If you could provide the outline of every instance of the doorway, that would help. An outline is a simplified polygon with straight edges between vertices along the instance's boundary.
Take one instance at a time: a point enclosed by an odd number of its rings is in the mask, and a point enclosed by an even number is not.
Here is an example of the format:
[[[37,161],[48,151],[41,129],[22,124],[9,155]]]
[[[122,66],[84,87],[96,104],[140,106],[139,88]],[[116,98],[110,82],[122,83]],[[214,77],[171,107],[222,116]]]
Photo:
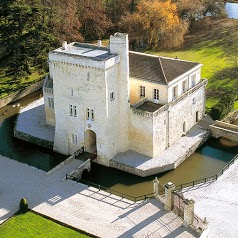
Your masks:
[[[91,153],[95,154],[97,149],[96,142],[96,133],[93,131],[88,129],[87,131],[86,129],[85,136],[85,151]]]

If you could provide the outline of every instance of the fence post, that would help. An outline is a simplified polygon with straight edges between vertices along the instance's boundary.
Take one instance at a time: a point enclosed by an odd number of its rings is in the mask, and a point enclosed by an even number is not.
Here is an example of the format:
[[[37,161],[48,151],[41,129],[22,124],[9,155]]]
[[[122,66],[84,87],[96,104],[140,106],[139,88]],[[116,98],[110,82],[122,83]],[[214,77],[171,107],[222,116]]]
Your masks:
[[[155,179],[153,181],[153,185],[154,191],[153,189],[154,193],[154,196],[158,196],[159,194],[159,182],[156,176]]]
[[[184,224],[185,226],[189,226],[193,224],[194,216],[194,202],[195,204],[194,200],[185,199],[184,202]]]
[[[164,185],[165,191],[165,199],[164,208],[167,210],[172,210],[173,204],[173,193],[171,193],[175,190],[175,186],[172,182],[168,182],[168,183]]]
[[[205,230],[208,228],[208,222],[206,218],[207,217],[204,217],[202,230],[204,231]]]

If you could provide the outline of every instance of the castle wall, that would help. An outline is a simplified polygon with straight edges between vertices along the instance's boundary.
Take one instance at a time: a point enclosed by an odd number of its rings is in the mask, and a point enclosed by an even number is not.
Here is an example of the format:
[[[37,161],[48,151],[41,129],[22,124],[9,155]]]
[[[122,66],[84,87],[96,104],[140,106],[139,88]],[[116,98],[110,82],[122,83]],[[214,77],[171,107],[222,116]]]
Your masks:
[[[106,127],[101,125],[105,125],[107,115],[106,98],[105,72],[96,68],[82,67],[77,65],[55,62],[54,73],[53,71],[54,79],[54,99],[56,123],[55,134],[55,142],[54,149],[59,152],[65,154],[73,154],[76,150],[85,145],[85,132],[87,129],[92,130],[96,133],[97,149],[99,154],[107,155],[105,136],[107,134]],[[87,119],[87,108],[93,110],[94,120],[90,119]],[[70,116],[70,105],[76,107],[76,115]],[[77,142],[73,140],[72,135],[77,135]],[[74,108],[73,109],[73,115],[74,113]]]
[[[163,111],[156,115],[156,113],[153,117],[153,153],[154,157],[156,157],[158,156],[160,152],[167,148],[167,141],[168,135],[167,137],[168,129],[168,112],[167,110],[163,110]]]
[[[131,109],[130,112],[130,119],[129,134],[130,150],[132,150],[147,156],[152,157],[153,157],[153,117],[149,116],[145,116],[148,114],[138,114],[140,110],[135,110]]]
[[[186,97],[182,99],[184,100],[180,100],[177,102],[171,102],[169,106],[168,116],[169,130],[169,135],[168,146],[169,146],[175,142],[193,126],[200,120],[204,117],[205,113],[205,85],[204,87],[203,85],[190,94],[186,95]]]
[[[129,91],[129,53],[128,34],[120,33],[116,33],[112,36],[110,36],[110,53],[115,53],[120,55],[120,61],[117,65],[117,71],[112,78],[118,86],[118,115],[117,113],[118,119],[118,127],[113,129],[118,129],[118,136],[117,140],[121,142],[118,143],[118,152],[123,152],[129,149],[129,141],[128,137],[129,133],[129,123],[128,125],[129,119],[130,100]]]

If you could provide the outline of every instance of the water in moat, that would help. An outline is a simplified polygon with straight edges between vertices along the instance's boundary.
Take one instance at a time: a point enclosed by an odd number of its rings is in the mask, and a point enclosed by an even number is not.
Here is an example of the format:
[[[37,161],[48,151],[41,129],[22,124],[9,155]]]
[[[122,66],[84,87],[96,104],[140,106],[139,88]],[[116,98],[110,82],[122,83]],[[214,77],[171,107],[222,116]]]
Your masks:
[[[16,119],[16,116],[20,108],[25,106],[35,100],[39,98],[42,93],[40,90],[34,93],[25,97],[16,102],[10,104],[0,109],[0,133],[1,137],[0,144],[0,153],[6,156],[25,163],[43,170],[47,171],[54,167],[61,162],[67,158],[65,155],[62,155],[41,147],[18,139],[13,136],[14,123]],[[19,104],[20,107],[15,105]]]
[[[152,180],[157,176],[161,184],[171,181],[177,185],[211,176],[217,174],[238,152],[238,145],[225,140],[210,139],[192,155],[178,167],[174,170],[160,174],[144,178],[133,175],[114,169],[98,165],[93,163],[91,173],[83,175],[83,178],[90,181],[121,192],[134,196],[136,196],[152,192],[153,188]],[[13,137],[14,122],[20,107],[12,107],[12,104],[0,109],[0,132],[1,136],[0,147],[0,151],[5,155],[40,168],[46,171],[54,167],[67,157],[35,145],[20,140]],[[22,99],[14,104],[20,103],[20,106],[24,106],[33,101],[39,98],[41,92],[37,92]]]

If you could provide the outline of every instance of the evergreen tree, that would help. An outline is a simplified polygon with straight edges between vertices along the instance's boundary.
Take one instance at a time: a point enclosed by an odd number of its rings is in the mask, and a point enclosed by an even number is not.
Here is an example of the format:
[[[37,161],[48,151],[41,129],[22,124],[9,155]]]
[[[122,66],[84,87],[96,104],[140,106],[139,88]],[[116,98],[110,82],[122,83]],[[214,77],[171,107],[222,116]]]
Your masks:
[[[31,74],[31,67],[37,67],[42,70],[45,70],[47,66],[46,62],[50,48],[55,41],[54,37],[49,31],[47,27],[47,18],[45,15],[45,9],[36,2],[38,1],[32,1],[31,5],[27,4],[24,0],[0,0],[0,42],[3,60],[7,62],[8,67],[7,72],[12,74],[14,79],[20,79],[30,74]]]

